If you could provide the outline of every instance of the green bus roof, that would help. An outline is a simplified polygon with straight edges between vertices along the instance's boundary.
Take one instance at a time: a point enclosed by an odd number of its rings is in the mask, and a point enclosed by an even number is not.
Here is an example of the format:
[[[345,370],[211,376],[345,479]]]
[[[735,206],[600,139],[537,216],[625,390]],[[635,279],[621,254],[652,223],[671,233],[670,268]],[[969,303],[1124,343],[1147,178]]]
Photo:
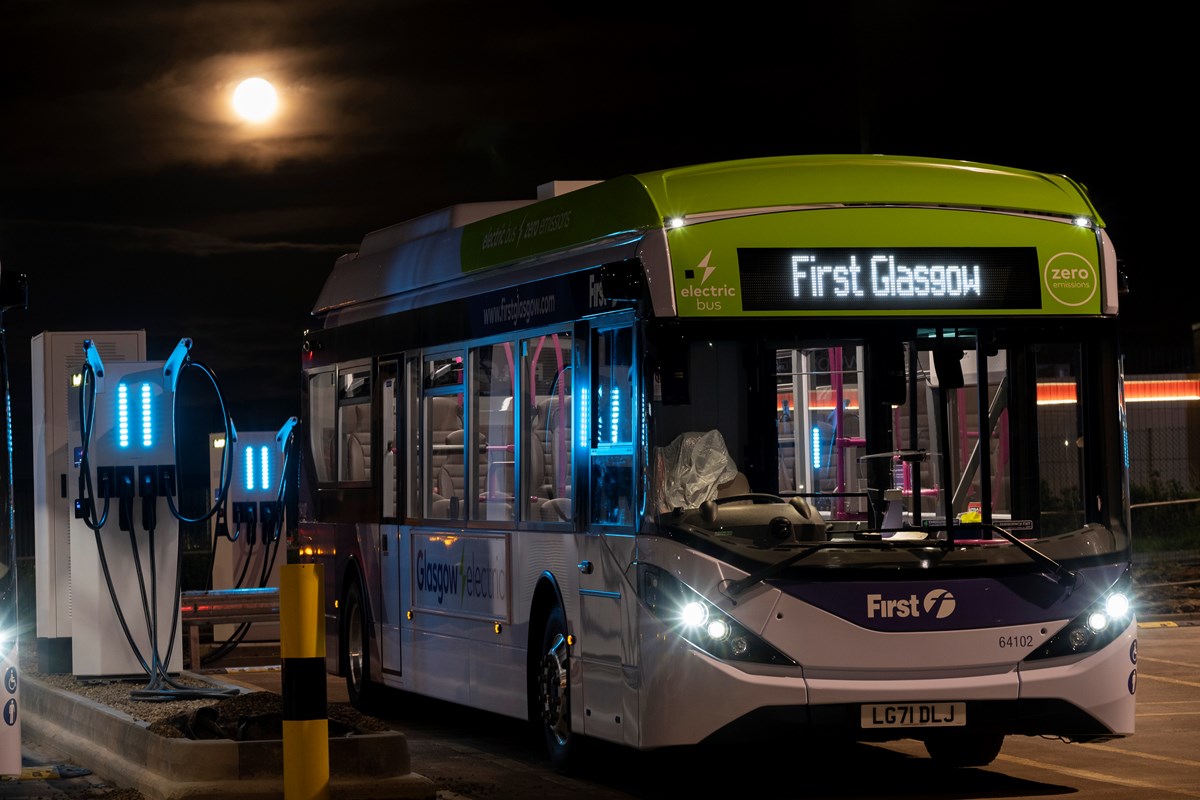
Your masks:
[[[341,257],[317,302],[315,312],[400,294],[462,278],[471,273],[641,236],[646,231],[663,228],[668,219],[799,207],[876,206],[942,207],[999,210],[1064,217],[1088,216],[1098,228],[1104,223],[1081,186],[1065,176],[966,161],[883,155],[799,155],[717,162],[617,177],[542,200],[454,207],[367,235],[359,252]]]

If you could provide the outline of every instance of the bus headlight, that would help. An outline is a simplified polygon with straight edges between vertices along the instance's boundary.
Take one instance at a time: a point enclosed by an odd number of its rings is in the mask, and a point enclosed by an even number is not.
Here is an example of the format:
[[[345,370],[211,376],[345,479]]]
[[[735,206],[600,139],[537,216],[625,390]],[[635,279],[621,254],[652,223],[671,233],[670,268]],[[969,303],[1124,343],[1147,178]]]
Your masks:
[[[1117,618],[1123,618],[1129,613],[1130,605],[1128,597],[1124,592],[1112,592],[1108,597],[1106,602],[1105,611],[1110,617]]]
[[[680,618],[683,624],[687,628],[695,628],[704,624],[708,618],[708,614],[704,603],[700,601],[692,601],[684,604],[680,613]]]
[[[709,638],[715,641],[724,641],[729,635],[730,629],[728,623],[721,619],[714,619],[709,622],[706,632]]]
[[[1025,658],[1031,661],[1100,650],[1116,638],[1127,626],[1132,614],[1132,608],[1129,598],[1132,585],[1131,574],[1127,571],[1092,606],[1076,617],[1042,646]]]
[[[672,631],[690,643],[712,656],[724,660],[786,665],[796,665],[794,661],[761,639],[695,591],[661,568],[641,563],[638,567],[638,585],[641,598],[651,613]]]

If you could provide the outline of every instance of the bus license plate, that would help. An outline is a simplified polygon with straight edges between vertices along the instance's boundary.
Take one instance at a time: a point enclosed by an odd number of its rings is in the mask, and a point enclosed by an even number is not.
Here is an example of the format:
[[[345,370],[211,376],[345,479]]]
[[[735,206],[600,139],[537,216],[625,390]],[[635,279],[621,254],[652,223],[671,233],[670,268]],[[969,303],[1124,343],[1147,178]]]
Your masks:
[[[945,702],[941,703],[880,704],[866,704],[861,706],[861,728],[936,727],[962,726],[966,724],[966,704],[962,702]]]

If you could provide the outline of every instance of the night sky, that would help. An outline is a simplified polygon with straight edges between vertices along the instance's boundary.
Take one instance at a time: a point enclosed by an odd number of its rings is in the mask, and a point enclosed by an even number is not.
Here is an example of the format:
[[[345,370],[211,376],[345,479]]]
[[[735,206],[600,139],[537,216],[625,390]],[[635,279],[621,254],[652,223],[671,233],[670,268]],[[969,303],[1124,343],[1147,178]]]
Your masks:
[[[309,312],[333,262],[371,231],[454,203],[533,198],[538,184],[553,180],[592,180],[707,161],[784,154],[865,152],[972,160],[1066,174],[1089,186],[1130,275],[1124,327],[1131,352],[1190,353],[1194,304],[1168,282],[1167,238],[1151,225],[1178,218],[1171,188],[1191,176],[1190,135],[1174,106],[1193,44],[1183,42],[1186,25],[1154,16],[1153,3],[1121,8],[1119,17],[1089,5],[892,2],[691,5],[615,2],[599,4],[288,0],[108,0],[3,0],[0,23],[0,269],[28,276],[29,308],[4,315],[14,410],[14,461],[18,494],[31,478],[29,339],[42,330],[146,329],[151,360],[164,359],[183,336],[193,339],[192,356],[216,373],[239,430],[274,430],[299,409],[299,347]],[[280,92],[281,112],[269,123],[251,125],[234,116],[229,97],[240,79],[257,75],[272,81]],[[1161,372],[1189,368],[1165,358]]]

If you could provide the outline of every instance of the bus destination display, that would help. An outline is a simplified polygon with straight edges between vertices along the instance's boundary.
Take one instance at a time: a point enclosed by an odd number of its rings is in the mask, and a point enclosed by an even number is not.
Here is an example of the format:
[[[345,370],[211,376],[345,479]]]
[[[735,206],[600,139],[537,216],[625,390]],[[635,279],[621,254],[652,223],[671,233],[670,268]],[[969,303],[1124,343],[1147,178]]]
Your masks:
[[[1036,247],[966,247],[962,248],[738,248],[738,256],[743,310],[872,310],[1041,308],[1041,294]]]

